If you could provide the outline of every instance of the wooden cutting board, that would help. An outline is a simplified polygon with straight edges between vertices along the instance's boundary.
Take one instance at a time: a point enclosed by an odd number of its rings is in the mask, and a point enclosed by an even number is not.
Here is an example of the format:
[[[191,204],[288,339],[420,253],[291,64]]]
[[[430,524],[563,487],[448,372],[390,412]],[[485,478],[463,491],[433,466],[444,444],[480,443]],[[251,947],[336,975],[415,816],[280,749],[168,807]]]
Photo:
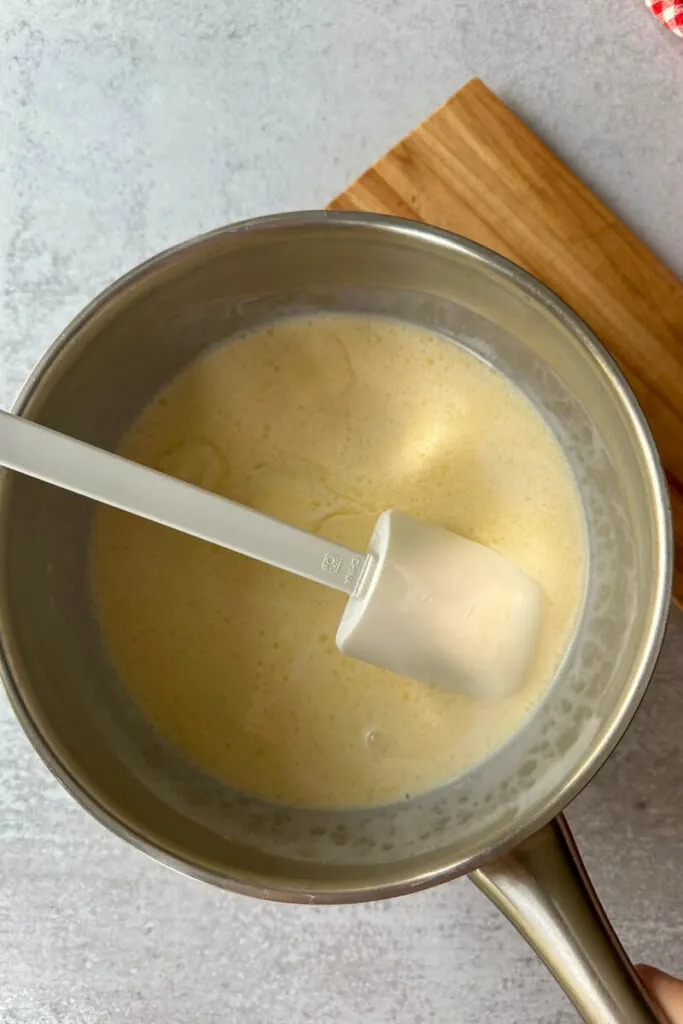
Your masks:
[[[667,472],[673,508],[676,548],[674,599],[683,608],[683,284],[585,186],[481,81],[473,79],[329,204],[332,209],[372,211],[423,221],[462,234],[500,253],[527,269],[563,298],[584,319],[617,360],[638,397],[653,430]]]

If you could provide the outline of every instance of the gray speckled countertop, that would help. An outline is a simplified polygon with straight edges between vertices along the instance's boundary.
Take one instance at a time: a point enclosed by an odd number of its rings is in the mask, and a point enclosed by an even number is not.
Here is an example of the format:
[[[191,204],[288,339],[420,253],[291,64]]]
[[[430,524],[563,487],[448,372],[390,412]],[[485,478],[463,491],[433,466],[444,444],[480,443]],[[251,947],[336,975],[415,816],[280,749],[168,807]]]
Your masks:
[[[84,302],[121,272],[161,248],[215,225],[253,214],[321,205],[470,76],[476,73],[500,93],[678,273],[683,273],[683,233],[681,229],[683,43],[657,25],[639,0],[521,0],[500,4],[463,0],[179,0],[3,0],[0,4],[0,399],[6,406],[40,353]],[[566,1000],[520,938],[465,880],[385,904],[326,909],[267,905],[211,889],[160,867],[105,832],[77,807],[43,768],[0,697],[0,1024],[228,1024],[356,1024],[512,1024],[575,1021]],[[683,616],[674,613],[660,667],[635,724],[614,757],[572,807],[569,816],[601,895],[631,954],[683,973],[683,751]]]

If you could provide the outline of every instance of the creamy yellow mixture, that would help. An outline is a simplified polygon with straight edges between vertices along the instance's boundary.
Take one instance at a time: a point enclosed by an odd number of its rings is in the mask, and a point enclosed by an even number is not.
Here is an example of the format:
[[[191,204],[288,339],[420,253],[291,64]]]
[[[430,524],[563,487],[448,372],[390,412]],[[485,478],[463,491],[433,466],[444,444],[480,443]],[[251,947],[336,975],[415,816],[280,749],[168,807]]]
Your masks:
[[[542,695],[570,639],[583,587],[583,525],[577,493],[568,467],[550,431],[525,397],[503,378],[467,352],[423,330],[384,319],[322,316],[278,322],[210,351],[174,379],[142,413],[121,442],[124,455],[363,551],[379,511],[394,506],[494,547],[540,583],[547,598],[537,658],[524,690],[498,704],[444,692],[342,656],[333,645],[345,595],[104,506],[96,512],[92,549],[92,586],[103,637],[122,681],[156,729],[194,763],[234,788],[275,800],[311,806],[356,806],[383,803],[434,787],[466,769],[508,738]]]

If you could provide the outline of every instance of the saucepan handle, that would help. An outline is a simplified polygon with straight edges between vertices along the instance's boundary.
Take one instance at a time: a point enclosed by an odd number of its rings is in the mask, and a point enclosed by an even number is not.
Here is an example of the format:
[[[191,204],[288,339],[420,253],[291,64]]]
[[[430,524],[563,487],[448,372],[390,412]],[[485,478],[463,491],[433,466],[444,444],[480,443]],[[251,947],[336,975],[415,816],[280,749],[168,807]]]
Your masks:
[[[588,1024],[667,1024],[668,1019],[649,997],[608,920],[587,874],[564,816],[560,816],[507,854],[472,873],[471,879],[511,921],[545,963]]]

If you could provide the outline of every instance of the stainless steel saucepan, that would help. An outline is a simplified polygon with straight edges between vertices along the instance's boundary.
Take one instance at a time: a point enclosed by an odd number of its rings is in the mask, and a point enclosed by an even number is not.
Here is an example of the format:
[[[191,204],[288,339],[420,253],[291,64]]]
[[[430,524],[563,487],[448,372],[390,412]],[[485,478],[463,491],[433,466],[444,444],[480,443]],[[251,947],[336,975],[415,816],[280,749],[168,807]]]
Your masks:
[[[473,770],[435,792],[371,811],[316,811],[272,805],[230,790],[187,765],[159,739],[127,699],[104,653],[89,600],[87,563],[92,507],[88,501],[30,479],[4,472],[0,485],[0,650],[6,688],[21,722],[45,762],[82,805],[116,833],[167,864],[228,889],[264,898],[309,904],[378,899],[414,891],[467,873],[530,940],[587,1021],[638,1024],[663,1019],[648,1000],[596,899],[560,812],[603,763],[627,727],[644,693],[659,650],[669,606],[672,550],[666,487],[650,433],[623,376],[590,331],[557,297],[519,268],[471,242],[417,224],[371,215],[320,212],[278,216],[228,227],[163,253],[114,284],[68,326],[33,374],[14,410],[19,414],[108,449],[158,388],[203,350],[243,330],[294,312],[350,311],[393,316],[449,335],[510,377],[542,412],[566,453],[581,493],[589,547],[589,572],[577,635],[547,694],[516,735]]]

